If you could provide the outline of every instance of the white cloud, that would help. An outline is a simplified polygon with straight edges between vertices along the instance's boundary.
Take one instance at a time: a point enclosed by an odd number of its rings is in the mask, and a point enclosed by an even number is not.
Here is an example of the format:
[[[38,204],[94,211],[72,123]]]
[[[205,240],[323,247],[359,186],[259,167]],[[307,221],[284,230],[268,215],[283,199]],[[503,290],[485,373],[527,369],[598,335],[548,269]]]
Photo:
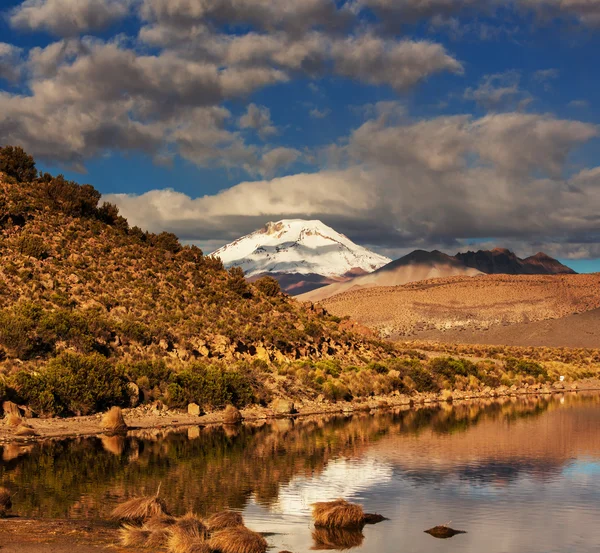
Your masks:
[[[239,119],[239,126],[243,129],[252,129],[256,130],[260,137],[264,139],[271,135],[277,134],[277,128],[272,124],[271,117],[269,108],[252,103],[248,105],[246,113]]]
[[[74,36],[90,31],[103,29],[116,21],[125,17],[129,12],[132,2],[128,0],[26,0],[21,4],[15,7],[10,14],[10,22],[13,27],[31,31],[47,31],[60,36]]]
[[[320,218],[359,241],[384,247],[457,247],[466,238],[496,236],[499,240],[537,243],[558,236],[561,256],[569,251],[569,243],[585,243],[582,237],[598,231],[600,198],[596,192],[600,182],[600,170],[588,170],[566,178],[563,173],[565,161],[571,150],[597,134],[595,126],[545,116],[514,113],[490,115],[477,120],[467,115],[413,121],[379,107],[377,116],[354,131],[343,148],[348,165],[345,169],[320,171],[240,184],[213,196],[194,199],[176,192],[156,190],[140,196],[114,196],[106,198],[117,203],[136,224],[149,225],[152,230],[169,229],[191,240],[231,239],[257,228],[267,220],[289,217]]]
[[[377,85],[388,84],[398,91],[402,91],[417,84],[434,73],[446,71],[462,74],[463,70],[461,63],[447,53],[443,46],[426,41],[399,41],[385,40],[373,35],[364,35],[335,42],[332,48],[332,55],[337,73],[341,75]]]
[[[16,46],[6,43],[0,42],[0,79],[6,79],[10,81],[17,81],[20,77],[22,69],[22,50]]]

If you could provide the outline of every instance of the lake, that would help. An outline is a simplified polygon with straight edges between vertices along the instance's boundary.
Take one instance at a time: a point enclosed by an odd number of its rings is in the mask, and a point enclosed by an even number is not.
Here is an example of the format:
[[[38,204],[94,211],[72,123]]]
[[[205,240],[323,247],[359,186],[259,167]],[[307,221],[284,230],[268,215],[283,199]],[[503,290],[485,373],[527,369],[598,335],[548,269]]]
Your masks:
[[[600,538],[596,525],[600,517],[600,395],[579,393],[547,398],[530,396],[502,400],[343,417],[283,419],[231,428],[211,427],[148,431],[124,438],[91,438],[2,447],[0,481],[16,492],[14,512],[22,516],[103,519],[118,502],[138,494],[154,494],[158,488],[174,514],[182,514],[191,509],[204,516],[228,507],[243,512],[248,527],[266,533],[274,551],[286,549],[296,553],[313,550],[342,549],[368,553],[430,552],[597,552]],[[367,512],[381,513],[390,519],[359,532],[316,532],[311,524],[310,503],[342,497],[362,504]],[[466,533],[444,540],[427,535],[424,530],[444,522]]]

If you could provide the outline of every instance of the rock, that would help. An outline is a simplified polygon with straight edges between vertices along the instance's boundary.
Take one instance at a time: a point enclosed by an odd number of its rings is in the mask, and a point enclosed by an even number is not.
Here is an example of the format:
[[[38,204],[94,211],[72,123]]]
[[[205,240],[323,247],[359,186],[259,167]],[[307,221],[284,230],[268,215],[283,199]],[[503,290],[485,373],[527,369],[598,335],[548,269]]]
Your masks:
[[[138,407],[140,400],[140,390],[138,385],[132,382],[127,385],[130,399],[130,407]]]
[[[23,417],[21,411],[18,406],[14,403],[9,401],[5,401],[2,405],[4,414],[6,416],[10,415],[14,415],[19,417]]]
[[[194,403],[190,403],[187,408],[188,414],[194,416],[200,416],[201,412],[200,406],[198,404]]]
[[[296,413],[295,404],[290,400],[284,399],[276,399],[271,403],[270,407],[276,415],[282,416],[289,415]]]

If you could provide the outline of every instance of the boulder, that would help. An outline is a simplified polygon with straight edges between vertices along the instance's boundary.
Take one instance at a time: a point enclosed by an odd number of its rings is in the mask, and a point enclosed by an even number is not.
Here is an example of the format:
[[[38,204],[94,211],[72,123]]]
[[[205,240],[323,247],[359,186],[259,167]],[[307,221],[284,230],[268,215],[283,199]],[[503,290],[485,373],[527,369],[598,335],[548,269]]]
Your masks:
[[[14,403],[10,401],[5,401],[2,405],[4,414],[5,416],[12,415],[20,417],[22,417],[22,413],[17,404]]]
[[[198,404],[194,403],[190,403],[187,408],[188,414],[194,416],[200,416],[201,412],[200,406]]]
[[[295,405],[291,400],[281,399],[275,399],[270,406],[273,411],[275,415],[283,416],[290,415],[296,413]]]

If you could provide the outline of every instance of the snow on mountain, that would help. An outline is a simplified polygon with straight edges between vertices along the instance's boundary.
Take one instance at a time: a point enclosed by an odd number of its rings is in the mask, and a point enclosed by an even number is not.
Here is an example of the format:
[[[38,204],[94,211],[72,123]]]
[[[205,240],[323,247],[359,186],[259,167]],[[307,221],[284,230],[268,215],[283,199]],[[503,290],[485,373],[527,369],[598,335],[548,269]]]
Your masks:
[[[265,273],[280,273],[315,274],[330,277],[345,275],[351,271],[370,272],[377,269],[390,262],[389,258],[374,253],[356,244],[343,235],[318,220],[311,221],[295,219],[267,223],[265,227],[239,239],[215,251],[212,255],[220,257],[226,267],[239,266],[244,270],[246,276],[250,277]]]

